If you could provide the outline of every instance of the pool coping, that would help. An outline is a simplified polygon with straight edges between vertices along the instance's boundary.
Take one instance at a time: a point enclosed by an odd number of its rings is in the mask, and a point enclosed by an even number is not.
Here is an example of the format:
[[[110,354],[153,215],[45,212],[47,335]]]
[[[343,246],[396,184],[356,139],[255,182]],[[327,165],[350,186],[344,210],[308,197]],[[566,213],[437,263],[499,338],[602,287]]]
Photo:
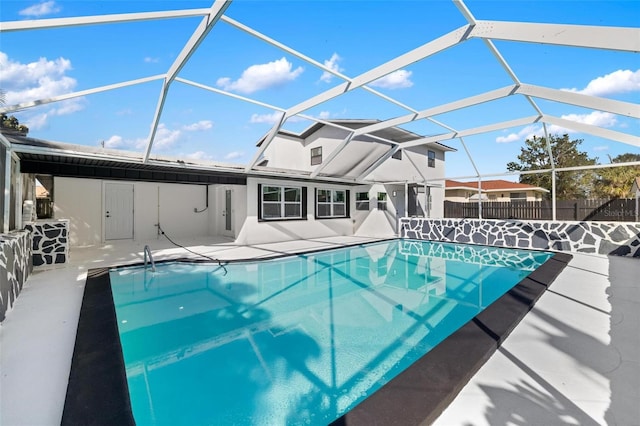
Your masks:
[[[333,422],[333,426],[382,424],[391,425],[430,424],[437,418],[470,379],[497,349],[572,258],[571,254],[555,252],[547,261],[487,308],[425,355],[350,411]],[[125,366],[119,336],[109,274],[113,266],[88,270],[81,309],[61,425],[135,425],[129,397]],[[292,255],[313,253],[328,250],[324,249],[270,256],[259,260],[269,260]],[[156,264],[175,261],[195,261],[183,258],[165,260]],[[225,263],[233,263],[257,259],[236,259]],[[368,243],[357,243],[341,247],[352,247]],[[122,266],[139,266],[141,262]]]

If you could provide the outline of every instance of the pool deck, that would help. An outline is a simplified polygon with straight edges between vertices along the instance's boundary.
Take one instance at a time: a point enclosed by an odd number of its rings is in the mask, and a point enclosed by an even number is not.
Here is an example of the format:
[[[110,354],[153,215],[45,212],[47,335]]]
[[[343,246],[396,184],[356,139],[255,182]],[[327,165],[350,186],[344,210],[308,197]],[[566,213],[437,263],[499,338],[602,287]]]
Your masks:
[[[573,253],[573,259],[531,311],[436,421],[435,425],[556,424],[598,425],[603,424],[629,425],[640,424],[640,303],[640,261],[636,259]],[[120,242],[97,247],[72,248],[69,262],[61,267],[35,270],[0,328],[0,425],[58,425],[61,419],[87,269],[142,262],[144,243]],[[223,239],[183,239],[178,242],[199,253],[223,260],[270,257],[274,255],[333,247],[376,240],[356,237],[337,237],[247,246],[240,246]],[[197,257],[163,240],[150,241],[156,261],[179,257]]]

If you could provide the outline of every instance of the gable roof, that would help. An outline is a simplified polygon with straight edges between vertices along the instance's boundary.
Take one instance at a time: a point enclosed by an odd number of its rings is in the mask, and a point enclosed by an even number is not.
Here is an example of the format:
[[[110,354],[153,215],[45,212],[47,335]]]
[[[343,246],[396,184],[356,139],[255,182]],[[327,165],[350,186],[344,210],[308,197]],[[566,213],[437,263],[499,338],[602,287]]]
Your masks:
[[[543,188],[521,183],[503,180],[497,179],[499,180],[489,180],[481,181],[481,190],[484,192],[491,192],[513,190],[529,190],[548,193],[549,191]],[[445,189],[467,189],[478,190],[478,182],[462,182],[451,180],[445,180]]]
[[[314,123],[299,133],[294,132],[282,129],[278,131],[278,135],[297,138],[303,141],[324,127],[333,124],[337,127],[341,127],[355,130],[361,128],[374,124],[383,122],[377,119],[336,119],[334,120],[326,120],[326,122],[318,122]],[[371,132],[370,135],[383,139],[389,140],[400,144],[417,140],[426,137],[398,127],[388,127],[383,129]],[[434,146],[443,151],[454,152],[458,150],[438,142],[433,142],[428,144]],[[261,146],[267,136],[267,134],[258,141],[257,146]]]

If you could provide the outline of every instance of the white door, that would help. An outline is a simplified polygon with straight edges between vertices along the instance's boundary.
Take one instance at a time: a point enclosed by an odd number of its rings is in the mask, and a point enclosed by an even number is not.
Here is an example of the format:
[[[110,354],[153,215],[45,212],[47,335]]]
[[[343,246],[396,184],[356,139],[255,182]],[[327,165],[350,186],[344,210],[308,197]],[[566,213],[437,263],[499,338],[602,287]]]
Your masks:
[[[232,189],[224,189],[224,203],[223,218],[224,220],[223,235],[234,237],[233,222],[232,196]]]
[[[117,183],[105,183],[105,240],[133,239],[134,194],[133,190],[134,188],[133,184]]]

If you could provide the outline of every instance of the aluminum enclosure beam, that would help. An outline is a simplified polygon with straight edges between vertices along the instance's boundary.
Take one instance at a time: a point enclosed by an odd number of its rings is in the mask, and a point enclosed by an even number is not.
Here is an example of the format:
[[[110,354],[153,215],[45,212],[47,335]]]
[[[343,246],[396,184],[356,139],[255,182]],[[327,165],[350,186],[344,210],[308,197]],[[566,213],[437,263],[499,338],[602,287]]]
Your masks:
[[[640,105],[632,103],[587,95],[528,84],[521,84],[515,91],[515,93],[549,100],[596,110],[607,112],[634,118],[640,118]]]
[[[426,144],[440,142],[445,140],[485,133],[512,127],[517,127],[538,122],[542,118],[539,116],[531,116],[528,117],[482,126],[450,133],[437,135],[419,139],[408,142],[404,142],[402,145],[403,148],[407,148]]]
[[[49,98],[36,100],[0,108],[1,113],[16,111],[28,108],[66,100],[79,97],[126,87],[163,79],[165,75],[158,75],[154,76],[118,83],[103,86],[85,90],[70,93]]]
[[[178,56],[169,69],[166,75],[157,105],[143,158],[143,163],[148,160],[153,144],[159,121],[170,85],[184,66],[213,27],[219,20],[231,3],[231,0],[216,0],[202,20]]]
[[[497,89],[449,103],[440,105],[421,111],[417,114],[410,114],[384,121],[357,129],[355,132],[356,135],[373,132],[391,127],[396,126],[424,118],[453,111],[467,107],[503,98],[513,93],[517,87],[515,84]]]
[[[361,173],[356,179],[358,181],[362,180],[377,168],[400,149],[400,145],[395,145],[376,161]]]
[[[165,19],[186,18],[203,16],[208,14],[211,10],[206,9],[198,9],[171,11],[118,14],[77,17],[34,20],[14,21],[0,22],[0,32],[6,32],[28,30],[48,29],[107,24],[156,20]]]
[[[283,123],[285,119],[285,113],[282,113],[279,117],[278,121],[275,123],[254,155],[252,159],[246,167],[244,172],[249,172],[256,164],[266,149],[273,140],[277,134]]]
[[[336,70],[329,67],[311,58],[284,44],[265,35],[233,19],[223,15],[220,20],[242,31],[292,55],[343,80],[351,83],[353,80],[349,77]],[[416,112],[414,109],[378,91],[367,86],[362,86],[362,89],[367,91],[400,107],[409,111]]]
[[[311,173],[311,178],[314,178],[327,167],[328,164],[343,150],[352,139],[355,133],[350,132],[344,140],[334,149],[326,160]]]
[[[423,45],[388,62],[370,70],[352,79],[350,83],[344,83],[306,100],[290,108],[287,113],[287,117],[292,116],[325,102],[347,92],[355,89],[378,79],[399,69],[454,46],[459,43],[466,40],[470,29],[469,24],[462,27]]]
[[[635,28],[577,25],[513,22],[495,21],[484,21],[478,20],[472,29],[469,38],[475,38],[534,43],[578,47],[620,51],[640,53],[640,29]]]
[[[551,124],[585,133],[588,133],[600,137],[640,147],[640,137],[625,133],[602,128],[597,126],[590,125],[548,115],[544,115],[542,119],[543,121]]]

